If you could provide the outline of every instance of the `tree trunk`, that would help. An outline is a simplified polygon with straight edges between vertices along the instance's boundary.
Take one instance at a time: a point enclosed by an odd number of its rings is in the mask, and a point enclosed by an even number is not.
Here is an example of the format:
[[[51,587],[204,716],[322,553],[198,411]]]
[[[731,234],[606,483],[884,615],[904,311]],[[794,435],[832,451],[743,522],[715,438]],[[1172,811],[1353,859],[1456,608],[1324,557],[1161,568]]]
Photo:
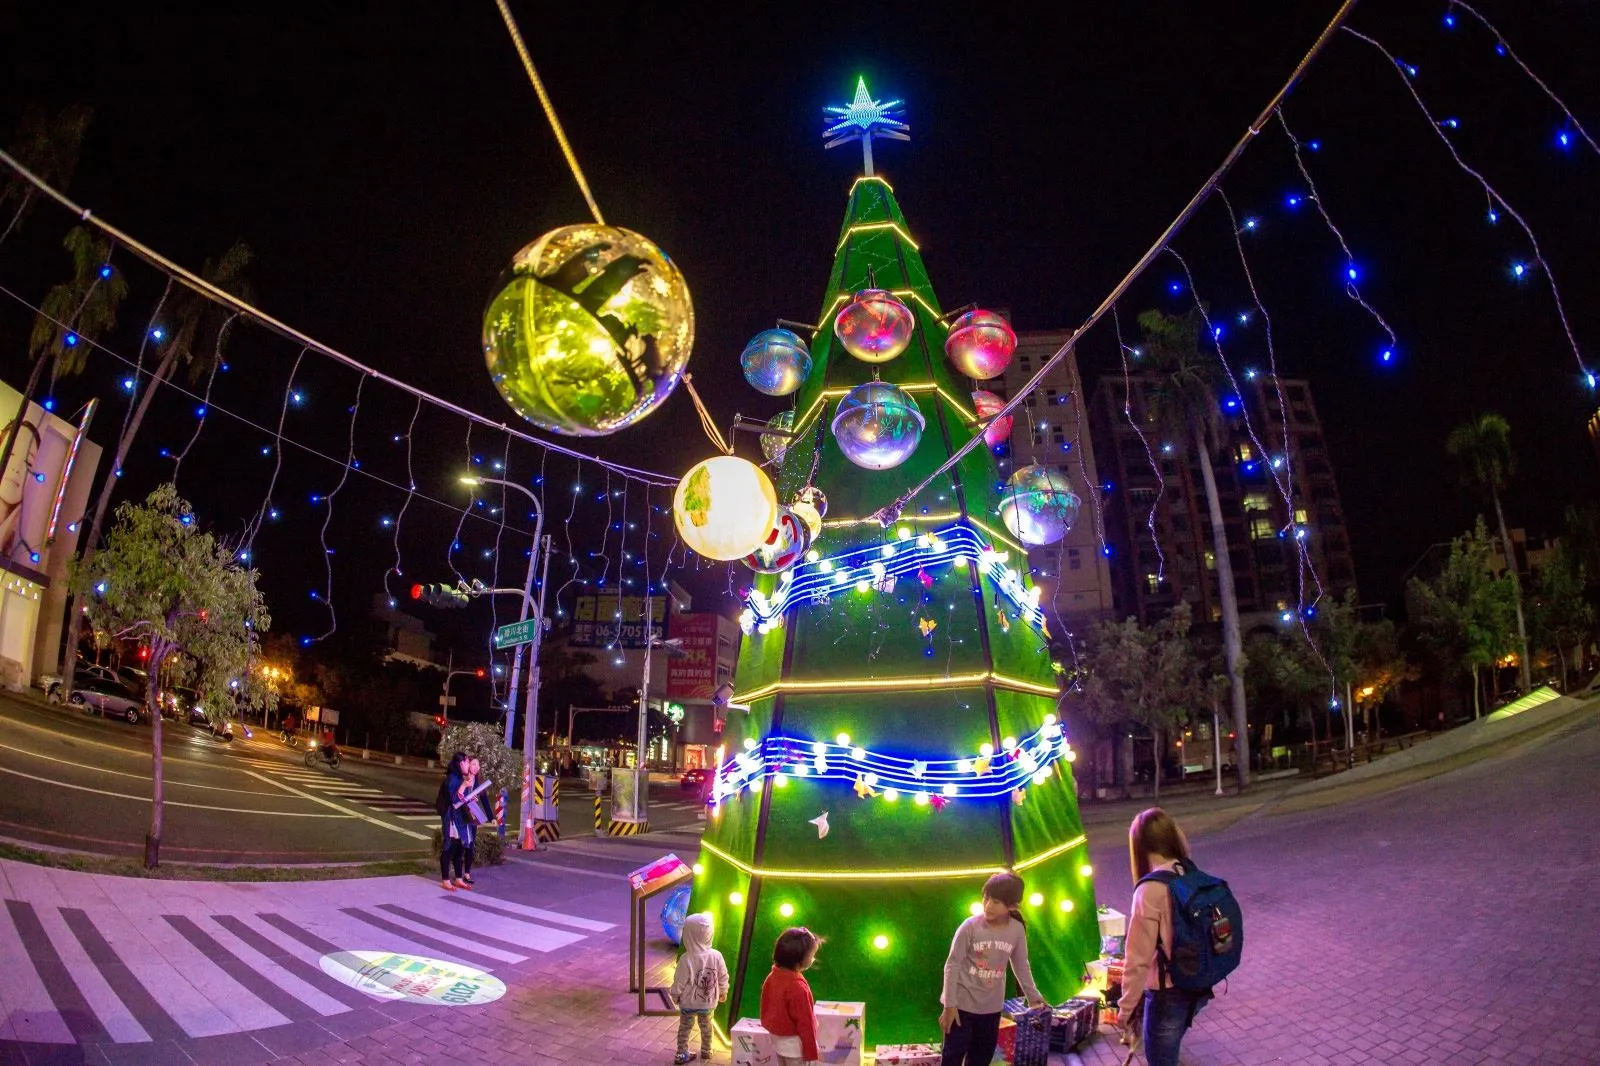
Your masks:
[[[166,653],[153,646],[147,675],[146,706],[151,716],[152,730],[152,801],[149,830],[146,837],[144,862],[147,869],[155,869],[159,863],[159,854],[163,825],[164,801],[164,767],[162,747],[163,722],[157,697],[159,676]]]
[[[1561,691],[1565,692],[1568,687],[1567,657],[1558,640],[1555,644],[1555,648],[1557,652],[1561,671]],[[3,466],[0,466],[0,470],[3,470]]]
[[[1512,585],[1517,627],[1521,687],[1524,694],[1530,691],[1531,666],[1528,654],[1528,645],[1516,558],[1505,520],[1498,492],[1492,490],[1491,495],[1495,508],[1509,577]]]
[[[1245,684],[1241,668],[1242,638],[1236,592],[1226,531],[1209,450],[1203,429],[1197,425],[1194,429],[1194,443],[1198,451],[1210,518],[1222,615],[1226,668],[1230,682],[1233,723],[1236,736],[1236,767],[1240,791],[1249,786],[1249,744]]]
[[[1131,736],[1118,735],[1116,743],[1118,748],[1121,781],[1124,799],[1132,798],[1133,766],[1133,754]]]
[[[1161,730],[1152,729],[1152,751],[1154,763],[1153,774],[1153,786],[1152,797],[1158,800],[1161,780],[1162,759]]]
[[[1480,697],[1479,667],[1475,663],[1471,668],[1474,720],[1481,718]]]
[[[119,473],[157,390],[171,372],[176,358],[175,344],[168,350],[141,396],[133,413],[119,439],[113,463],[108,471],[96,504],[91,523],[86,533],[79,565],[86,571],[96,554],[106,516],[119,479]],[[60,673],[63,679],[63,691],[71,693],[75,675],[77,645],[80,638],[83,614],[80,594],[75,591],[68,601],[68,628]]]

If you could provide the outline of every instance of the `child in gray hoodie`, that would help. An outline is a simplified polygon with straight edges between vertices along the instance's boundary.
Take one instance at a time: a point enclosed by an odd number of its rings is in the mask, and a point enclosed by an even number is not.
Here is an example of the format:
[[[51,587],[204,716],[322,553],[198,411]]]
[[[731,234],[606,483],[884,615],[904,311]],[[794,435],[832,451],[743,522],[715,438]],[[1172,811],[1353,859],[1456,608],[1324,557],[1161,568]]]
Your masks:
[[[697,1021],[701,1039],[700,1059],[707,1060],[711,1057],[712,1043],[710,1012],[728,996],[729,978],[723,955],[711,946],[713,935],[713,916],[708,912],[688,915],[684,920],[681,939],[683,952],[677,963],[671,993],[680,1013],[675,1064],[689,1063],[693,1057],[687,1048],[691,1029]]]

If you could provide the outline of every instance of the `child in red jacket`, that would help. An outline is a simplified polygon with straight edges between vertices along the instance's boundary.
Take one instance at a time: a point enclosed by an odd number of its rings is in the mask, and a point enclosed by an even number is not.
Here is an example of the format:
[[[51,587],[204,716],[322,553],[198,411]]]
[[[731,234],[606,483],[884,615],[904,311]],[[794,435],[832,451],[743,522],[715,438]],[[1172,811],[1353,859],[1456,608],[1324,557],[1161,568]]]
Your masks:
[[[761,995],[760,1022],[773,1039],[773,1049],[781,1066],[799,1066],[816,1061],[819,1057],[813,995],[801,972],[810,967],[823,940],[804,927],[794,927],[783,932],[777,940],[774,951],[774,965],[763,985]]]

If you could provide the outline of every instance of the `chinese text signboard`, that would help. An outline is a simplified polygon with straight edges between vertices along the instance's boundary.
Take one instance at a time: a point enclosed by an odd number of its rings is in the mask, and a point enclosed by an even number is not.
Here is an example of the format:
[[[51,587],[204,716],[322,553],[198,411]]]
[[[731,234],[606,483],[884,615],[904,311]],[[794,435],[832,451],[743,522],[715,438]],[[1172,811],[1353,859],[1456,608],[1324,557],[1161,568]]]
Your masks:
[[[717,615],[708,613],[679,615],[675,623],[674,638],[681,641],[682,655],[672,657],[668,662],[667,695],[669,699],[710,700],[716,689]]]
[[[614,645],[624,648],[636,649],[645,647],[644,598],[635,596],[584,596],[576,598],[570,645],[578,647],[609,647]],[[667,596],[651,597],[652,635],[663,640],[667,637]]]

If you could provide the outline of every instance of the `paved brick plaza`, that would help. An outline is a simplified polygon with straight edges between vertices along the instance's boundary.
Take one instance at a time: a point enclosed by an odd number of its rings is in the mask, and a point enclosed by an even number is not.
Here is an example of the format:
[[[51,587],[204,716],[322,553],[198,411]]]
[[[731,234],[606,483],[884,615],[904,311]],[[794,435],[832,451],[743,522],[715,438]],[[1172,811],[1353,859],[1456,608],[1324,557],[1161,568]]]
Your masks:
[[[686,855],[690,841],[677,835],[652,844],[572,841],[546,856],[480,873],[479,906],[437,902],[427,884],[415,879],[248,887],[133,881],[122,891],[82,876],[4,864],[6,967],[0,969],[2,1064],[108,1062],[421,1063],[453,1055],[471,1063],[656,1064],[670,1062],[673,1019],[635,1018],[624,984],[626,915],[618,874],[663,844]],[[1189,1064],[1594,1063],[1597,1053],[1600,911],[1591,901],[1600,863],[1592,832],[1599,812],[1600,722],[1589,717],[1517,753],[1386,795],[1299,815],[1255,817],[1196,843],[1201,862],[1232,879],[1248,916],[1247,961],[1226,994],[1202,1013],[1183,1055]],[[314,953],[331,945],[344,949],[393,946],[489,968],[509,986],[505,998],[487,1006],[454,1008],[372,1003],[318,984]],[[1113,828],[1093,835],[1102,900],[1119,906],[1129,893],[1125,852]],[[1080,1052],[1087,1065],[1121,1062],[1120,1048],[1103,1037]]]

